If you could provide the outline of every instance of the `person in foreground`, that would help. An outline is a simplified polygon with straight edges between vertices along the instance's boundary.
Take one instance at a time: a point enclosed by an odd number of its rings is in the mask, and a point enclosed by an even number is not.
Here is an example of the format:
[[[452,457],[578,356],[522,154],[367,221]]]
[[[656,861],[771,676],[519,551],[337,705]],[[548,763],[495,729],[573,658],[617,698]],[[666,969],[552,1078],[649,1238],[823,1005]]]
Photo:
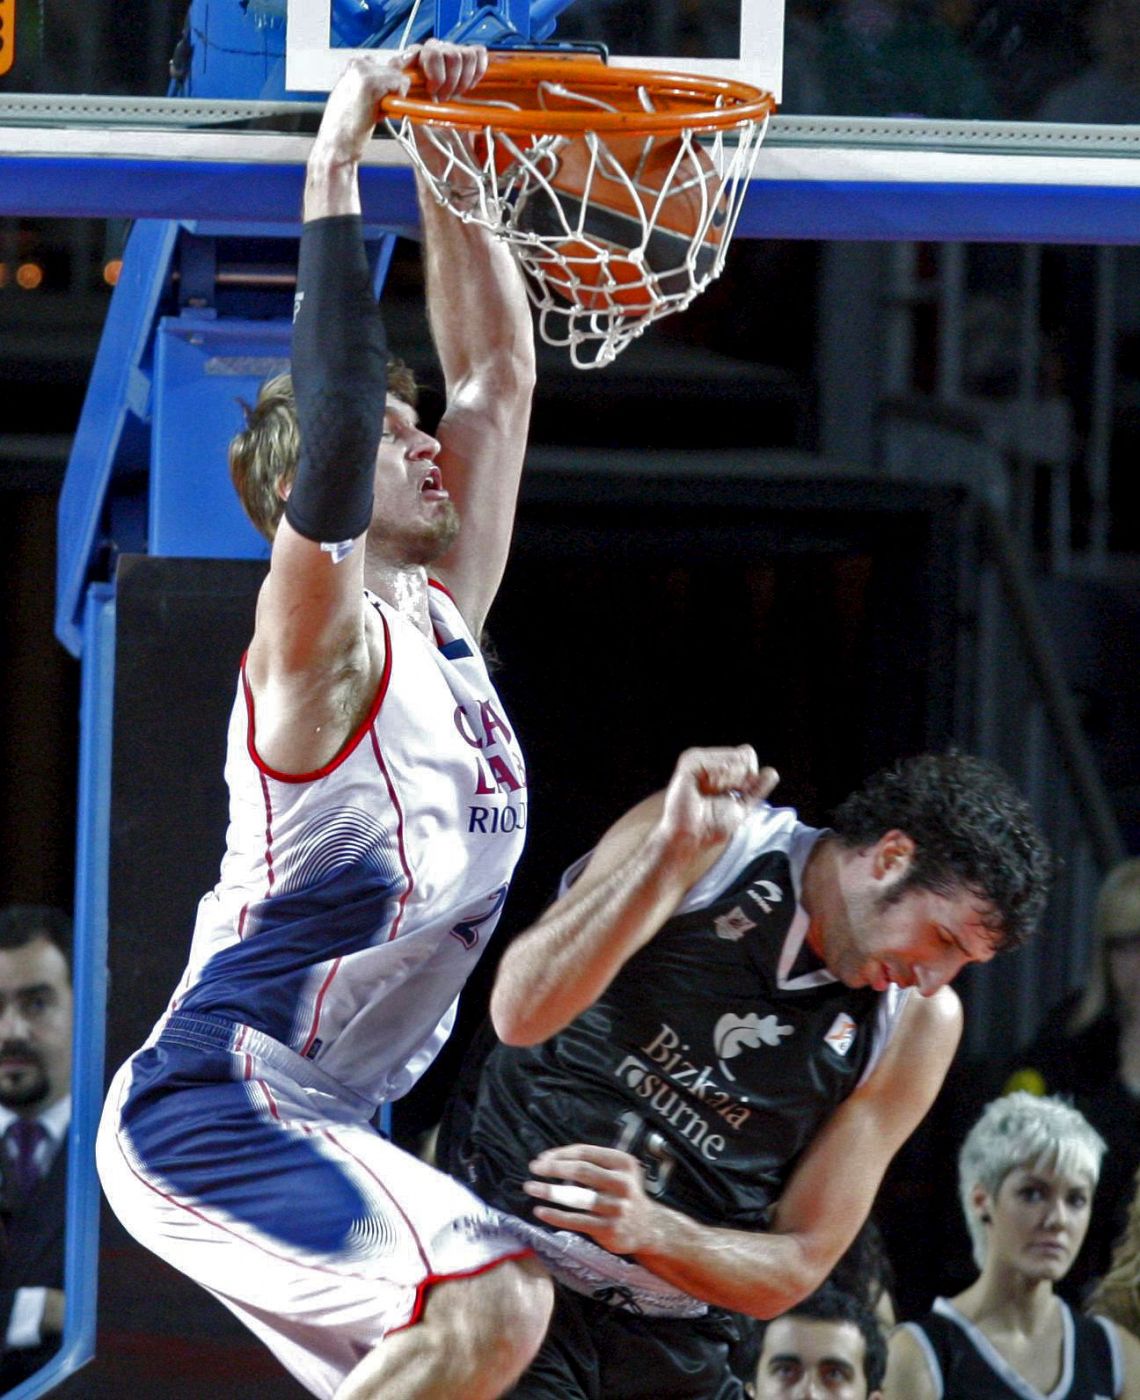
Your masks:
[[[849,1294],[827,1285],[764,1326],[754,1392],[755,1400],[881,1400],[887,1361],[887,1343],[876,1315]]]
[[[466,1127],[445,1138],[442,1161],[488,1201],[536,1224],[536,1248],[560,1284],[552,1327],[536,1360],[512,1395],[543,1398],[675,1396],[722,1400],[743,1394],[751,1319],[779,1315],[821,1284],[862,1227],[889,1159],[930,1107],[959,1040],[963,1013],[949,983],[959,970],[1027,937],[1043,907],[1050,860],[1022,801],[992,766],[963,754],[920,755],[878,775],[842,804],[829,831],[813,829],[764,801],[777,777],[746,747],[686,751],[667,789],[632,808],[569,874],[562,896],[503,955],[492,994],[491,1018],[503,1043],[488,1056]]]
[[[1086,1235],[1105,1143],[1080,1113],[1062,1101],[1017,1091],[992,1102],[968,1134],[959,1157],[960,1198],[980,1275],[973,1285],[951,1300],[938,1299],[928,1317],[900,1325],[891,1338],[885,1400],[1114,1400],[1140,1397],[1140,1342],[1109,1321],[1073,1313],[1054,1290],[1074,1262]]]
[[[392,59],[353,59],[331,94],[307,166],[290,380],[266,384],[230,454],[236,483],[250,513],[274,542],[228,732],[230,828],[219,884],[201,902],[188,967],[164,1017],[111,1085],[97,1150],[105,1194],[128,1230],[231,1307],[313,1394],[345,1400],[499,1396],[526,1364],[547,1327],[552,1285],[528,1252],[471,1193],[394,1147],[371,1126],[379,1104],[407,1092],[450,1033],[457,995],[494,929],[521,847],[526,817],[525,767],[477,643],[506,562],[535,376],[530,314],[517,267],[490,235],[424,203],[428,307],[449,397],[436,440],[419,427],[405,370],[391,372],[363,246],[358,171],[383,96],[407,89],[409,64],[418,64],[438,98],[469,90],[486,70],[486,51],[432,42]]]

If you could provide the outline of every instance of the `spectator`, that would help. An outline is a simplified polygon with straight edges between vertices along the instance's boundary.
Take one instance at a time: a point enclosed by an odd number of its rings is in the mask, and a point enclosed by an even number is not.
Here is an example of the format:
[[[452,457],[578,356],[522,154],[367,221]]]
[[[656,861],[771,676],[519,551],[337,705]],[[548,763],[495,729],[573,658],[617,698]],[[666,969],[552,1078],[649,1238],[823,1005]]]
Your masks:
[[[950,26],[934,13],[930,5],[911,0],[840,0],[822,22],[816,58],[825,96],[825,112],[838,115],[918,116],[937,119],[987,119],[998,114],[983,73]]]
[[[1016,1092],[991,1102],[968,1134],[959,1156],[959,1194],[980,1276],[954,1300],[936,1299],[933,1310],[918,1322],[904,1324],[892,1335],[885,1400],[973,1400],[996,1396],[1048,1396],[1053,1400],[1090,1400],[1094,1397],[1140,1398],[1140,1342],[1107,1321],[1073,1314],[1053,1287],[1069,1270],[1084,1241],[1105,1143],[1078,1111],[1058,1099]]]
[[[1140,0],[1098,0],[1088,17],[1093,62],[1059,85],[1046,97],[1037,115],[1041,121],[1107,124],[1140,122]]]
[[[70,1117],[72,1002],[70,968],[71,922],[59,909],[33,905],[11,905],[0,912],[0,1214],[8,1247],[0,1267],[0,1391],[5,1392],[38,1370],[58,1348],[63,1324],[63,1273],[66,1195],[66,1138]]]
[[[887,1361],[887,1344],[875,1316],[859,1299],[827,1285],[763,1327],[761,1354],[755,1384],[756,1400],[875,1400],[881,1400]]]
[[[1088,1306],[1089,1312],[1109,1318],[1135,1336],[1140,1337],[1140,1172],[1136,1179],[1136,1189],[1128,1213],[1126,1227],[1113,1252],[1109,1271],[1099,1282],[1091,1295]]]
[[[1035,1039],[1022,1055],[1006,1087],[1071,1097],[1109,1145],[1099,1192],[1099,1206],[1084,1256],[1069,1282],[1067,1296],[1076,1302],[1084,1286],[1107,1271],[1113,1242],[1124,1229],[1134,1174],[1140,1165],[1140,857],[1117,864],[1101,885],[1094,914],[1094,957],[1085,991],[1074,993],[1047,1015]]]

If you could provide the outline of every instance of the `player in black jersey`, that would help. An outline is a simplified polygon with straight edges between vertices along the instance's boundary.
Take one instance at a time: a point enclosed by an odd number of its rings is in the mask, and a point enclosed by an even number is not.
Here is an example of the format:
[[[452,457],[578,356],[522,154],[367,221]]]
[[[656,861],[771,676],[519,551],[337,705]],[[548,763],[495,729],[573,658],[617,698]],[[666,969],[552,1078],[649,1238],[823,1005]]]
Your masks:
[[[961,1036],[961,1006],[948,984],[959,970],[1027,937],[1043,906],[1050,860],[1022,802],[992,766],[963,755],[923,756],[882,774],[840,806],[832,831],[815,831],[764,800],[777,778],[745,747],[684,753],[667,790],[637,805],[611,828],[554,905],[503,956],[492,998],[492,1021],[503,1043],[487,1060],[467,1131],[447,1163],[488,1200],[544,1227],[551,1245],[537,1244],[562,1287],[548,1340],[513,1395],[554,1400],[740,1396],[746,1316],[772,1318],[818,1287],[862,1226],[890,1158],[930,1107]]]
[[[939,1297],[928,1316],[898,1328],[891,1339],[886,1394],[889,1400],[1136,1400],[1140,1395],[1140,1341],[1108,1319],[1075,1315],[1053,1289],[1072,1266],[1086,1236],[1105,1143],[1079,1112],[1062,1100],[1015,1092],[990,1103],[967,1136],[959,1157],[960,1198],[981,1276],[951,1301]]]

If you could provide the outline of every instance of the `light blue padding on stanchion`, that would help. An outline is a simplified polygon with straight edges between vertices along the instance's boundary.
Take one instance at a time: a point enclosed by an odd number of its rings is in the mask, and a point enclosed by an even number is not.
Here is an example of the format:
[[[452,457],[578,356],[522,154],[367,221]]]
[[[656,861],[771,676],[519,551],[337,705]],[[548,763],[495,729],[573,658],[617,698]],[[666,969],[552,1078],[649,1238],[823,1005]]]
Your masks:
[[[83,659],[80,710],[80,742],[73,959],[74,1019],[73,1032],[72,1113],[68,1136],[67,1225],[65,1248],[65,1324],[59,1352],[38,1372],[6,1394],[6,1400],[31,1400],[45,1394],[92,1359],[95,1353],[100,1197],[94,1159],[94,1144],[103,1101],[107,984],[107,925],[110,837],[111,751],[114,680],[115,608],[113,586],[99,583],[87,590],[82,632]]]
[[[73,443],[59,503],[57,529],[56,635],[74,656],[82,650],[82,626],[88,585],[97,567],[97,556],[105,545],[106,511],[114,474],[146,467],[151,385],[151,331],[163,293],[178,227],[167,222],[141,221],[134,226],[123,260],[122,274],[114,290]]]
[[[245,516],[230,479],[227,462],[228,442],[243,425],[241,401],[253,405],[262,380],[289,367],[291,327],[287,321],[234,321],[184,314],[159,321],[155,346],[155,390],[149,494],[148,547],[152,555],[165,556],[268,559],[268,544]]]

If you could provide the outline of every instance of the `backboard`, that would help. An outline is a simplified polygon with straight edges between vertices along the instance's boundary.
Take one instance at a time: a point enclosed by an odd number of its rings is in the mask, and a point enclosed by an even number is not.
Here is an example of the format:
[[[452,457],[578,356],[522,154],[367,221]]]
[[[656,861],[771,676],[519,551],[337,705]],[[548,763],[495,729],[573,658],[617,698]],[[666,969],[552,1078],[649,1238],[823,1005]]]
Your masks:
[[[328,92],[353,52],[396,49],[437,32],[437,22],[444,36],[492,44],[520,38],[550,42],[571,41],[606,45],[611,63],[737,78],[780,96],[783,60],[784,0],[657,0],[641,5],[625,0],[499,0],[494,5],[466,0],[369,0],[351,8],[341,0],[287,0],[286,88],[291,92]]]

